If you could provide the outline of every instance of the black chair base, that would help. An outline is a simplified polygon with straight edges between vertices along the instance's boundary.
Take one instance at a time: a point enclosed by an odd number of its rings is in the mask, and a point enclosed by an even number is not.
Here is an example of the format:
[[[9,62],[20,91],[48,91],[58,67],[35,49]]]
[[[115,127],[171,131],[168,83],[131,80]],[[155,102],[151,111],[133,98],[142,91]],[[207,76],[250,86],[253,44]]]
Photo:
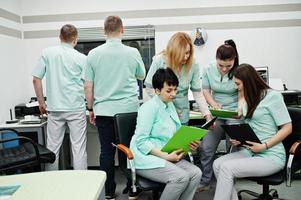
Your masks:
[[[257,198],[253,200],[268,200],[279,199],[279,196],[277,190],[273,189],[269,190],[269,193],[265,194],[261,194],[248,190],[242,190],[238,192],[238,196],[239,200],[243,200],[242,199],[241,193],[246,193],[252,196],[256,197]]]

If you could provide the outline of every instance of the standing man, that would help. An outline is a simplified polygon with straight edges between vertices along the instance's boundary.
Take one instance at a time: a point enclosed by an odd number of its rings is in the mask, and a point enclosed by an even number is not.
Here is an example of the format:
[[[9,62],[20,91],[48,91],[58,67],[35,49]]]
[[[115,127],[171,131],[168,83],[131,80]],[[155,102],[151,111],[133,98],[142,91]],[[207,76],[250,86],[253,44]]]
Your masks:
[[[87,58],[87,65],[85,77],[85,92],[88,105],[89,114],[91,123],[96,125],[98,129],[101,148],[100,151],[100,169],[105,171],[107,175],[107,180],[105,184],[106,199],[116,199],[115,191],[116,185],[114,179],[114,164],[115,148],[111,144],[116,142],[113,117],[116,113],[136,112],[139,105],[137,91],[137,79],[143,80],[145,76],[145,68],[140,54],[137,49],[123,45],[121,39],[124,31],[122,21],[119,16],[108,16],[104,23],[104,30],[107,37],[106,43],[90,51]]]
[[[48,166],[47,165],[48,170],[57,170],[58,168],[59,150],[62,144],[66,128],[68,125],[70,132],[70,140],[72,145],[73,163],[74,169],[87,169],[86,136],[87,131],[86,126],[87,124],[85,110],[86,110],[84,96],[84,84],[83,77],[84,67],[86,60],[86,56],[80,53],[74,49],[77,43],[77,29],[73,25],[67,24],[61,28],[59,37],[61,41],[61,44],[56,46],[47,48],[43,50],[36,67],[33,71],[33,83],[36,95],[38,99],[40,112],[44,114],[48,112],[47,135],[47,147],[56,154],[56,159],[54,163]],[[46,74],[46,86],[47,106],[44,100],[42,85],[42,79]]]

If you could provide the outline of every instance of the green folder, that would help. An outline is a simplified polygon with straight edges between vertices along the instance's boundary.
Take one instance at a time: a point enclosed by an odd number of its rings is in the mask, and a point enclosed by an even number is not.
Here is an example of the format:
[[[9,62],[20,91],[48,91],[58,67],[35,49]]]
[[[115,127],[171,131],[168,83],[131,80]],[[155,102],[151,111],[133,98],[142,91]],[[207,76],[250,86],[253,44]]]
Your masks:
[[[238,115],[238,112],[236,111],[227,110],[223,109],[209,109],[212,115],[217,117],[228,118],[233,118]]]
[[[188,126],[184,126],[184,125],[180,127],[173,136],[168,142],[161,150],[161,151],[169,153],[179,149],[183,149],[185,153],[188,153],[190,151],[189,147],[189,143],[196,140],[200,140],[202,138],[207,134],[207,130],[195,127]]]

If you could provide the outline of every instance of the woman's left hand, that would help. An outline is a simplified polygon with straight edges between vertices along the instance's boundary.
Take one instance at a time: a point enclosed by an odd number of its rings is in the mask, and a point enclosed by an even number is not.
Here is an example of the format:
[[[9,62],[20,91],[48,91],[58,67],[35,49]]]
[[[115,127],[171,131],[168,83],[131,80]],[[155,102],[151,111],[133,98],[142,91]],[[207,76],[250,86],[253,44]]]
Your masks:
[[[200,144],[200,141],[198,140],[194,140],[196,141],[192,141],[189,145],[190,150],[192,151],[196,151],[198,148]]]
[[[266,150],[265,144],[263,143],[264,144],[248,141],[245,142],[249,145],[242,145],[251,151],[255,153],[258,153],[263,151]]]

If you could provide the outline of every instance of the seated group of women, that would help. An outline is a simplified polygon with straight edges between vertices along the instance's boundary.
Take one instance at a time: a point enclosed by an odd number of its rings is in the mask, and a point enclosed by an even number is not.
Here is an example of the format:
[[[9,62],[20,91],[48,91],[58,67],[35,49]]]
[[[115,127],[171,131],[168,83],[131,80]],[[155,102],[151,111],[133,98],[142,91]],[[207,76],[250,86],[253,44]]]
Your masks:
[[[151,99],[143,104],[138,111],[137,123],[135,133],[131,141],[130,147],[134,155],[134,161],[138,174],[149,179],[167,184],[161,195],[161,199],[183,199],[188,200],[193,198],[196,191],[201,191],[209,187],[213,172],[217,180],[214,199],[221,200],[238,199],[234,184],[234,178],[238,177],[259,176],[264,176],[272,174],[284,168],[286,157],[285,150],[281,141],[292,132],[291,120],[281,94],[271,89],[262,79],[250,64],[238,64],[238,55],[235,43],[231,40],[227,41],[217,49],[215,62],[211,63],[204,71],[201,84],[200,69],[193,58],[193,46],[189,35],[180,32],[173,35],[164,51],[155,57],[148,73],[145,83],[149,93],[153,95]],[[162,152],[161,149],[182,125],[188,125],[189,115],[189,109],[188,92],[190,88],[201,112],[207,121],[212,118],[207,105],[216,108],[222,108],[230,110],[238,110],[240,119],[251,126],[261,143],[250,142],[241,146],[240,142],[230,138],[230,144],[239,146],[238,151],[222,156],[214,161],[214,154],[220,141],[224,136],[224,132],[220,125],[231,123],[232,119],[219,119],[202,141],[192,141],[189,146],[192,151],[196,151],[200,146],[201,162],[200,168],[182,158],[185,153],[180,149],[170,153]]]

